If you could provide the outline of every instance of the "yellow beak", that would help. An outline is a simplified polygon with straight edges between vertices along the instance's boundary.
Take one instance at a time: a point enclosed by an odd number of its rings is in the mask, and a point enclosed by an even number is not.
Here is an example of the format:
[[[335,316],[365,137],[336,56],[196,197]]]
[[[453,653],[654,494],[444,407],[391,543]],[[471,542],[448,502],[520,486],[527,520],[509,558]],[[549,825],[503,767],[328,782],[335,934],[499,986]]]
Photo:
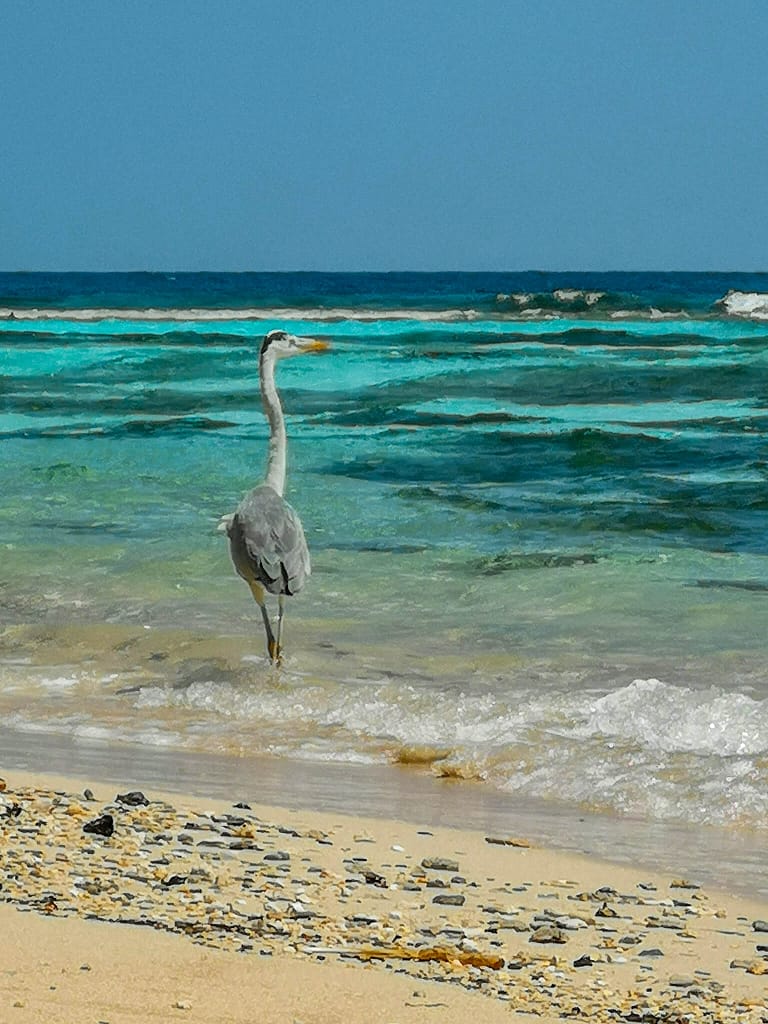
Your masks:
[[[327,350],[331,347],[327,342],[319,339],[307,338],[303,340],[302,347],[304,351],[322,351]]]

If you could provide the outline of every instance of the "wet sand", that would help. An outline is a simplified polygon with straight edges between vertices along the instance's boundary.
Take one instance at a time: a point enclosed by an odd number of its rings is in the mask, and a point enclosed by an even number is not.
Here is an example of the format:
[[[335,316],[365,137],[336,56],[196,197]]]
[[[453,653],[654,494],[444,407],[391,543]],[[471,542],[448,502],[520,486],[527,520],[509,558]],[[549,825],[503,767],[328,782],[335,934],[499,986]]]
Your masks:
[[[767,1013],[768,903],[701,888],[693,877],[674,877],[537,847],[525,835],[462,830],[380,819],[173,795],[152,790],[141,795],[94,778],[65,779],[2,769],[6,789],[0,795],[1,1019],[35,1021],[183,1019],[193,1021],[297,1020],[306,1022],[464,1020],[479,1012],[489,1021],[509,1019],[509,1008],[548,1020],[577,1015],[584,1019],[761,1021]]]
[[[562,803],[527,800],[476,782],[435,778],[426,766],[367,765],[267,757],[229,757],[158,747],[82,740],[53,732],[22,732],[0,727],[1,770],[34,771],[44,765],[49,773],[80,778],[94,778],[125,788],[165,789],[199,798],[240,800],[301,810],[321,807],[333,813],[410,821],[426,827],[458,827],[487,832],[512,831],[529,837],[538,846],[676,874],[688,874],[710,887],[768,902],[768,870],[764,837],[750,829],[696,827],[681,823],[636,819],[596,813]]]

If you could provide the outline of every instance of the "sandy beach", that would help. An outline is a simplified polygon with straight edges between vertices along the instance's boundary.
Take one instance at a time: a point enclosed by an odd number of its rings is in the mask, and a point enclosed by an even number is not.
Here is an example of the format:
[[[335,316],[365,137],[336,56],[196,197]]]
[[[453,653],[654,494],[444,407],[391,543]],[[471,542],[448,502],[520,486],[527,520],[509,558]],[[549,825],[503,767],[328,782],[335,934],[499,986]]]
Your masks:
[[[89,780],[4,771],[0,808],[1,1019],[60,1022],[172,1020],[231,1022],[251,1020],[344,1021],[465,1021],[478,1012],[488,1021],[507,1019],[513,1010],[545,1021],[573,1017],[598,1021],[695,1020],[763,1022],[768,1012],[768,904],[699,887],[695,878],[673,877],[536,847],[526,836],[466,831],[385,820],[138,791]]]

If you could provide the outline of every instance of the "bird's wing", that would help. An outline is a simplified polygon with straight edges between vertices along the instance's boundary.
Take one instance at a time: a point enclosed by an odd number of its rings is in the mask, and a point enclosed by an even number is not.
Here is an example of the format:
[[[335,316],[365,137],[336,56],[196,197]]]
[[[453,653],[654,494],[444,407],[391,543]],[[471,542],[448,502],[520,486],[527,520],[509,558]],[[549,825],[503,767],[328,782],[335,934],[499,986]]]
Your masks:
[[[230,550],[236,571],[247,580],[258,582],[271,593],[292,595],[302,588],[311,571],[309,553],[299,517],[290,505],[269,486],[254,488],[241,502],[227,530],[230,540]]]

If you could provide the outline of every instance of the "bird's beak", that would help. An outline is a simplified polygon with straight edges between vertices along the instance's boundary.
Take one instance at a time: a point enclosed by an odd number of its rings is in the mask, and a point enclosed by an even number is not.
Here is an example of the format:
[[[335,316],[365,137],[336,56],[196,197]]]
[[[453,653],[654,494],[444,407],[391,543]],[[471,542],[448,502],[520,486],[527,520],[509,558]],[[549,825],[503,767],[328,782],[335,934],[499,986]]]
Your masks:
[[[302,338],[301,349],[308,352],[317,351],[323,351],[330,348],[329,344],[325,341],[319,339],[309,338]]]

